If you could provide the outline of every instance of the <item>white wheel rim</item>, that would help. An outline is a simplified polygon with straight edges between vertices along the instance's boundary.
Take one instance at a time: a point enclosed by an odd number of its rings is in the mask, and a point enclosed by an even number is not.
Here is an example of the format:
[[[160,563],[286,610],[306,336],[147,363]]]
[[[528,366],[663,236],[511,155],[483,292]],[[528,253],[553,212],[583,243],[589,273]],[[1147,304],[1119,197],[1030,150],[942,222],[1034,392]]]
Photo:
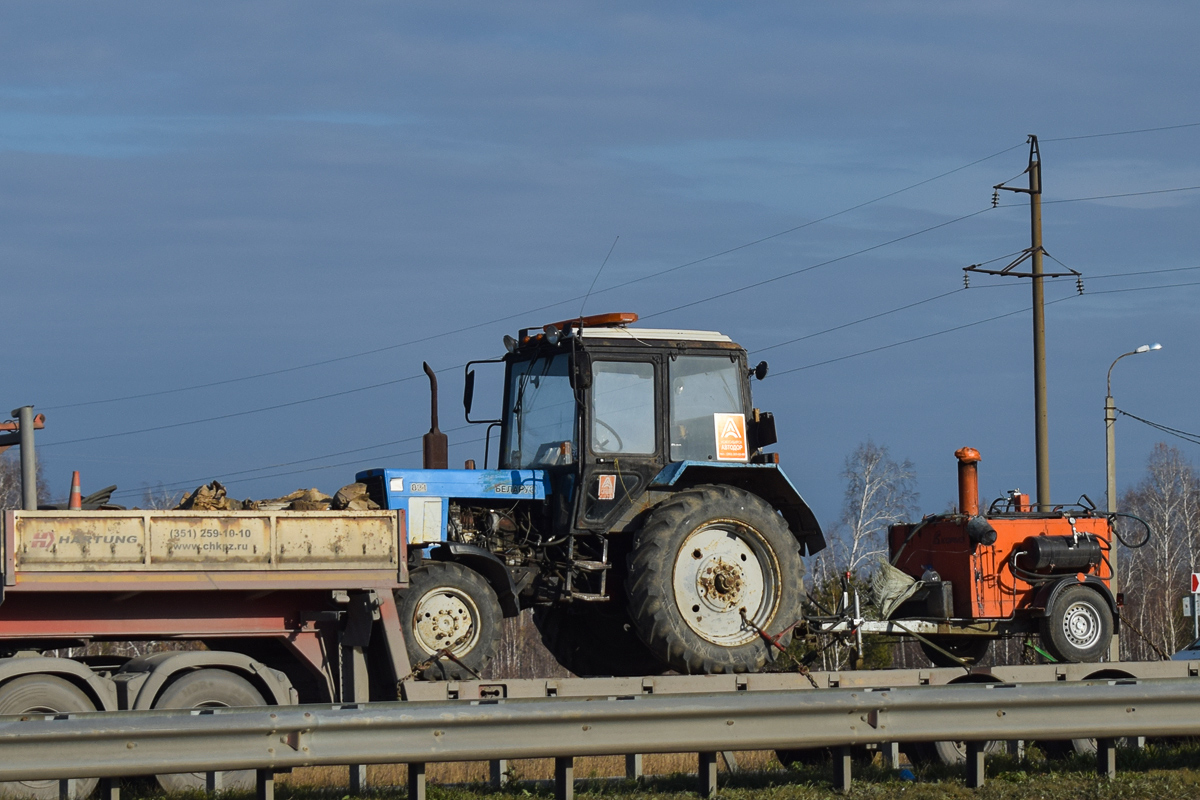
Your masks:
[[[1101,624],[1098,612],[1091,604],[1083,602],[1077,602],[1070,605],[1065,611],[1062,624],[1063,632],[1068,642],[1075,648],[1085,650],[1095,645],[1099,640]]]
[[[478,627],[475,623],[479,616],[479,612],[474,602],[466,593],[454,588],[442,587],[427,593],[420,599],[415,610],[412,629],[417,642],[426,653],[433,654],[448,648],[450,653],[460,658],[471,651],[478,641],[479,634]]]
[[[734,521],[709,522],[691,533],[677,552],[673,573],[673,587],[677,609],[690,629],[704,639],[718,645],[731,647],[749,643],[760,636],[755,627],[765,628],[773,618],[778,601],[778,565],[769,550],[753,531]]]

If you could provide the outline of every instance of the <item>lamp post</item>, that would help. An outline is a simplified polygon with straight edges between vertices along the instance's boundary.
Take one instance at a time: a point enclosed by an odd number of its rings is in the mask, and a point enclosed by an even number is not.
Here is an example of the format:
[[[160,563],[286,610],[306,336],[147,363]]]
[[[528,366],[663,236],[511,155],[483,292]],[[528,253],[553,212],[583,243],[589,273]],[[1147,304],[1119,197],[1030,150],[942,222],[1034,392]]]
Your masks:
[[[1107,511],[1111,514],[1117,511],[1117,503],[1115,469],[1115,431],[1116,411],[1111,389],[1111,375],[1116,363],[1127,356],[1160,350],[1162,346],[1158,343],[1147,345],[1141,345],[1134,350],[1118,356],[1111,364],[1107,374],[1107,391],[1105,405],[1106,443],[1106,475]],[[1111,589],[1115,596],[1118,590],[1116,550],[1114,546],[1109,553],[1112,572]],[[1113,635],[1110,647],[1110,661],[1119,661],[1119,635]]]

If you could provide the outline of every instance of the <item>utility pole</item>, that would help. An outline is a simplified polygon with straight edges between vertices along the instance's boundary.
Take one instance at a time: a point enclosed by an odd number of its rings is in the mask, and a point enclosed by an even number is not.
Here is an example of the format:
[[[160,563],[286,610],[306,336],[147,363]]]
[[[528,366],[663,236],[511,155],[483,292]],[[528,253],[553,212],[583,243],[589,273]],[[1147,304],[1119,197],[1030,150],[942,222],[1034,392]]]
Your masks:
[[[1043,257],[1045,252],[1042,242],[1041,204],[1042,184],[1040,153],[1036,135],[1029,135],[1029,162],[1025,172],[1028,176],[1028,188],[998,184],[993,187],[993,206],[998,205],[999,190],[1028,194],[1030,198],[1031,226],[1031,244],[1013,261],[1002,270],[987,270],[976,264],[966,267],[964,271],[1031,279],[1032,289],[1034,375],[1034,405],[1037,505],[1039,511],[1046,512],[1051,510],[1049,478],[1049,456],[1044,303],[1044,278],[1076,276],[1078,289],[1082,294],[1081,274],[1071,269],[1064,273],[1044,273]],[[1027,260],[1030,260],[1030,272],[1016,272],[1015,268]]]

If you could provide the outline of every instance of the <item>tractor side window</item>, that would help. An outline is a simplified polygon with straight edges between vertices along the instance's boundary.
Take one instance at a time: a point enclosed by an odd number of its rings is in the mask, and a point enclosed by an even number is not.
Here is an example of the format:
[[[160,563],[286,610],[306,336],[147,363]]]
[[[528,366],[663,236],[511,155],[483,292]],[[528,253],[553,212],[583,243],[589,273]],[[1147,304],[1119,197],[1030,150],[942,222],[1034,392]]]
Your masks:
[[[576,449],[576,402],[569,376],[569,360],[567,354],[560,354],[550,358],[539,358],[513,364],[511,368],[510,393],[507,416],[508,456],[504,466],[511,469],[532,468],[573,463]]]
[[[717,460],[715,415],[719,413],[743,413],[740,390],[741,374],[737,363],[724,356],[681,356],[670,363],[670,461],[699,460]]]
[[[655,429],[654,364],[645,362],[594,361],[591,408],[591,450],[597,454],[619,453],[636,454],[653,454],[656,449]]]

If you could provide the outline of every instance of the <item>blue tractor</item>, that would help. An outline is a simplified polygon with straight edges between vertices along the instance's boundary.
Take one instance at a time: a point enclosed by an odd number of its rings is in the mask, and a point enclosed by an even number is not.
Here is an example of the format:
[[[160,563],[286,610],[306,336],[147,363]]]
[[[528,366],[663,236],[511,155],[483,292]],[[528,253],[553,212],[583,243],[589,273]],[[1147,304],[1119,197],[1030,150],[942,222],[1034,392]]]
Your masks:
[[[447,470],[445,436],[438,431],[436,381],[428,367],[433,395],[433,421],[422,470],[371,470],[357,475],[380,507],[403,510],[409,542],[410,587],[397,595],[411,659],[426,679],[466,679],[482,670],[497,651],[502,619],[531,607],[542,639],[563,665],[578,675],[650,675],[670,669],[689,674],[758,671],[772,656],[771,638],[786,646],[804,598],[802,556],[819,552],[826,544],[815,516],[766,447],[776,442],[773,416],[752,407],[750,378],[766,375],[766,363],[748,367],[746,350],[718,332],[633,328],[634,313],[577,318],[506,337],[504,358],[467,364],[464,397],[467,421],[488,426],[483,469]],[[482,363],[502,364],[506,381],[500,419],[472,419],[475,367]],[[495,469],[487,468],[495,429],[499,431]]]

